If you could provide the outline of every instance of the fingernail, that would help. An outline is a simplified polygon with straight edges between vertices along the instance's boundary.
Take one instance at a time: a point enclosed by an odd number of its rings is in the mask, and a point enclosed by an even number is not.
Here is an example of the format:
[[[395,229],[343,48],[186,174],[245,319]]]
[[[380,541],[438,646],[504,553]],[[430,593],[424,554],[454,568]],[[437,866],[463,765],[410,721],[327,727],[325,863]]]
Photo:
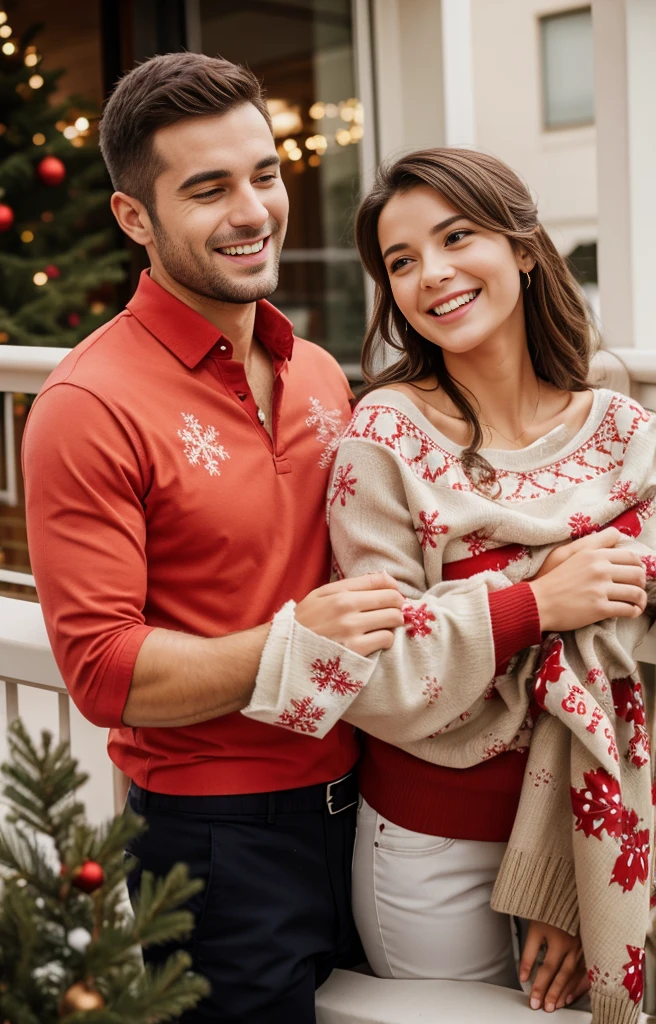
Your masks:
[[[554,1003],[550,1002],[545,1004],[545,1008],[546,1012],[552,1012],[555,1008]]]
[[[535,1010],[539,1009],[540,1007],[540,999],[536,997],[532,997],[530,1000],[530,1007]]]
[[[565,1003],[566,1001],[566,1005],[570,1005],[574,1000],[573,994],[572,996],[571,994],[566,997]]]
[[[521,969],[519,976],[521,982],[525,982],[527,980],[529,972],[525,969]]]

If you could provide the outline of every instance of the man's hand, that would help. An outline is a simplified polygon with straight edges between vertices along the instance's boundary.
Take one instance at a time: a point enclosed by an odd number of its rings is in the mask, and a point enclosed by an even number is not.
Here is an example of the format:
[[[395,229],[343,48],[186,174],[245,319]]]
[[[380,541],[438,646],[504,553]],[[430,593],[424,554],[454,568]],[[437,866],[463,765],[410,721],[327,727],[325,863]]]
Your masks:
[[[590,987],[583,959],[583,952],[579,936],[572,936],[561,929],[531,920],[520,964],[519,976],[522,983],[528,980],[541,947],[545,944],[546,948],[544,959],[535,976],[530,995],[530,1005],[533,1010],[543,1006],[546,1012],[551,1012],[571,1004]]]
[[[614,526],[553,549],[534,579],[530,583],[537,603],[542,630],[560,632],[577,629],[608,618],[623,617],[637,617],[645,610],[647,599],[645,590],[646,582],[645,570],[638,555],[627,547],[615,547],[623,536]]]
[[[306,628],[317,634],[340,643],[354,652],[364,656],[391,647],[395,629],[403,625],[402,610],[404,599],[392,577],[383,572],[338,581],[314,590],[295,607],[295,619]]]

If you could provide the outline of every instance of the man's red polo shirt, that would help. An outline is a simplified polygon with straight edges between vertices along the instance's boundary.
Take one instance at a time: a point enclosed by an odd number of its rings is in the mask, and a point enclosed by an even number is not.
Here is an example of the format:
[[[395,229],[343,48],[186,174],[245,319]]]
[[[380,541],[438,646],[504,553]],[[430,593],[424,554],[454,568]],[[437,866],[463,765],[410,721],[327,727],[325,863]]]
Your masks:
[[[73,350],[50,377],[30,413],[23,449],[29,543],[34,574],[54,654],[75,704],[91,722],[110,727],[109,754],[118,767],[145,789],[172,794],[224,794],[268,791],[329,781],[349,771],[358,756],[352,728],[342,722],[322,741],[258,723],[237,714],[179,728],[129,728],[121,723],[136,657],[144,638],[154,626],[214,638],[265,623],[289,599],[299,600],[329,579],[329,549],[324,496],[334,441],[349,419],[349,386],[334,359],[316,345],[293,337],[292,324],[267,302],[257,303],[255,333],[271,354],[274,368],[273,441],[261,424],[241,363],[232,359],[232,345],[206,320],[144,275],[127,309]]]

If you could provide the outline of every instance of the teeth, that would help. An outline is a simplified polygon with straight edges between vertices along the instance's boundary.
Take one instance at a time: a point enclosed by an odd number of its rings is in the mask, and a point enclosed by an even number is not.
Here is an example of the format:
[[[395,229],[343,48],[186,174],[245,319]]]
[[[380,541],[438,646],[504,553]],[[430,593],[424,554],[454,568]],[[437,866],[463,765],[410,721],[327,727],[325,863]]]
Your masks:
[[[256,253],[262,250],[264,244],[264,240],[261,240],[251,245],[236,246],[221,248],[218,251],[224,254],[231,255],[238,255]]]
[[[432,309],[433,315],[440,316],[456,309],[466,304],[474,299],[478,293],[476,290],[469,292],[461,295]]]

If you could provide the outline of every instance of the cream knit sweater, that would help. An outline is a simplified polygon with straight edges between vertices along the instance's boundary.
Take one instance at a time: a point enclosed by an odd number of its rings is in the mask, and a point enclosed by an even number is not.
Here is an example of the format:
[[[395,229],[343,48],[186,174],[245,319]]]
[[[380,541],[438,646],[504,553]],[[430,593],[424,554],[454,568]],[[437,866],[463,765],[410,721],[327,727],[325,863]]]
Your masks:
[[[590,979],[594,1024],[634,1024],[639,1016],[650,887],[650,853],[653,828],[649,742],[634,652],[649,626],[649,618],[611,620],[558,637],[513,659],[505,675],[497,678],[487,593],[533,577],[554,545],[614,522],[641,553],[650,579],[656,578],[656,420],[630,399],[600,389],[584,425],[574,436],[561,426],[522,451],[485,451],[497,472],[501,492],[493,499],[473,490],[460,463],[460,449],[437,431],[406,396],[384,388],[361,401],[339,446],[327,504],[338,573],[348,576],[385,569],[396,578],[406,596],[405,621],[390,650],[365,659],[304,629],[295,621],[291,602],[275,616],[247,716],[321,738],[340,717],[420,758],[445,766],[465,768],[508,750],[531,744],[517,819],[495,887],[493,905],[497,910],[550,923],[574,933],[580,927]]]

